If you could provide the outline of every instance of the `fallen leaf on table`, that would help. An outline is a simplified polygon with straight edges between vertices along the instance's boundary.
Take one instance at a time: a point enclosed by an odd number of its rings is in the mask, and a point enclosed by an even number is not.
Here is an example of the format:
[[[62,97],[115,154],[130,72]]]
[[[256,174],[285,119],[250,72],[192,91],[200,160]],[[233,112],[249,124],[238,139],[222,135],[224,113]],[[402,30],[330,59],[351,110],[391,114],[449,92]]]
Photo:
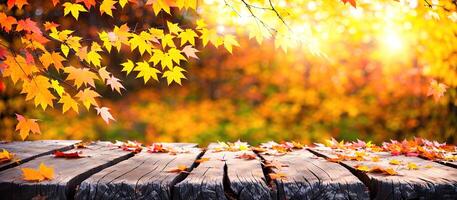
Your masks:
[[[83,156],[79,155],[83,152],[67,152],[55,151],[54,154],[55,158],[82,158]]]
[[[1,153],[0,154],[0,163],[7,162],[11,161],[14,156],[13,154],[4,149],[3,149]]]
[[[281,173],[269,173],[269,177],[273,180],[282,180],[287,179],[287,176],[285,174]]]
[[[79,143],[74,145],[76,149],[88,148],[87,147],[87,143],[81,142]]]
[[[208,158],[204,157],[206,158],[202,158],[195,161],[197,163],[202,163],[210,160],[210,158]]]
[[[138,153],[142,151],[142,147],[143,148],[141,143],[133,141],[122,142],[120,141],[115,141],[117,142],[113,145],[119,146],[118,147],[125,151],[129,151],[131,152]]]
[[[264,148],[260,147],[251,147],[251,150],[255,152],[263,152],[268,151]]]
[[[379,162],[380,161],[380,157],[378,156],[373,156],[371,159],[371,161],[375,162]]]
[[[52,180],[54,177],[54,169],[45,165],[44,163],[41,163],[38,168],[39,169],[27,168],[21,168],[23,175],[23,179],[27,181],[35,181],[39,182],[45,180],[45,179],[50,180]]]
[[[396,159],[393,159],[389,161],[389,164],[394,165],[400,165],[401,163],[402,162]]]
[[[178,167],[169,169],[167,172],[174,173],[182,173],[180,172],[186,173],[190,173],[185,170],[187,170],[187,166],[183,165],[179,165]]]
[[[408,162],[407,165],[408,170],[417,170],[418,168],[417,164],[416,164],[412,162]]]
[[[364,165],[356,165],[355,168],[360,171],[367,172],[371,171],[370,170],[370,168],[368,166]]]
[[[386,168],[385,170],[384,168],[384,173],[391,175],[396,175],[399,173],[392,168]]]
[[[268,161],[263,165],[266,167],[280,169],[283,167],[288,167],[288,165],[286,164],[280,163],[279,161],[275,161],[276,160],[272,161]]]
[[[243,154],[235,156],[237,157],[235,158],[247,160],[251,160],[256,159],[256,155],[254,154],[243,153]]]
[[[168,152],[168,150],[164,148],[162,144],[158,143],[154,143],[149,147],[148,148],[147,152],[152,153],[163,153]]]

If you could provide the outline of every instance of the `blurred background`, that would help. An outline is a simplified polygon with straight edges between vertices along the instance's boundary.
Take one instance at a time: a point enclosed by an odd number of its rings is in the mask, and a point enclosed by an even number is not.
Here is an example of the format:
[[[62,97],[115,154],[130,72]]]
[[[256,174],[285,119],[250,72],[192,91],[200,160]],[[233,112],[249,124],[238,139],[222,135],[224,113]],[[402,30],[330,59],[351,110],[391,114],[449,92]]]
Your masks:
[[[313,1],[299,2],[289,8],[291,30],[304,41],[304,47],[290,47],[287,52],[277,47],[279,42],[267,38],[260,44],[245,30],[256,22],[237,19],[223,4],[213,1],[205,1],[196,13],[207,19],[210,26],[216,26],[220,34],[228,32],[237,34],[240,45],[230,54],[226,50],[209,45],[201,49],[198,60],[193,60],[187,67],[186,79],[181,86],[174,84],[167,86],[166,81],[144,84],[133,75],[127,76],[120,72],[120,63],[139,56],[125,53],[105,54],[103,64],[110,67],[116,77],[121,77],[126,90],[120,95],[108,89],[97,91],[103,96],[102,105],[109,107],[116,121],[108,125],[94,112],[83,111],[79,115],[73,112],[63,114],[58,110],[48,109],[44,112],[25,101],[19,90],[7,80],[0,93],[0,138],[5,139],[15,139],[14,128],[17,122],[13,113],[22,113],[33,118],[38,118],[42,134],[31,139],[135,140],[145,142],[196,142],[204,144],[211,142],[241,140],[256,144],[267,141],[293,140],[307,143],[320,141],[333,137],[346,140],[361,139],[377,142],[392,139],[410,138],[415,136],[457,144],[457,23],[449,17],[452,12],[446,12],[427,7],[420,1],[415,5],[383,0],[378,4],[366,1],[358,1],[358,8],[353,8],[339,2]],[[138,8],[133,7],[118,11],[121,16],[118,22],[92,14],[82,15],[78,27],[84,37],[96,37],[97,30],[127,23],[132,27],[139,22],[139,27],[154,27],[162,16],[156,17],[144,13],[138,14]],[[44,22],[61,13],[38,3],[23,13],[15,13],[19,16],[30,15]],[[445,96],[438,101],[427,95],[432,78],[449,86]],[[183,25],[193,26],[193,13],[173,11],[175,21]],[[77,26],[70,19],[60,18],[57,22],[68,28]],[[298,18],[293,18],[296,6],[307,11]],[[217,18],[210,10],[220,7]],[[44,14],[35,12],[39,9],[48,10]]]

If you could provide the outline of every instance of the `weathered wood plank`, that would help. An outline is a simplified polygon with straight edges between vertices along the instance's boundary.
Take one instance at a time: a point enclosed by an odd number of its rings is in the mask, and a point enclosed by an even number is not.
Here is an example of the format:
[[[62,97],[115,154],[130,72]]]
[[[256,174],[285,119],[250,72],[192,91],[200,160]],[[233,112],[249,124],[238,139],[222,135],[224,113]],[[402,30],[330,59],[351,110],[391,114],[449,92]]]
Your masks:
[[[219,153],[213,153],[206,151],[203,157],[205,158],[209,158],[209,160],[201,163],[195,168],[191,172],[183,181],[175,185],[173,189],[173,199],[178,200],[202,200],[206,199],[213,200],[223,200],[227,199],[225,195],[223,183],[224,173],[224,169],[225,163],[223,159],[223,154]]]
[[[216,152],[213,150],[219,146],[216,144],[210,144],[207,151],[203,157],[210,159],[202,163],[182,182],[175,186],[175,195],[177,199],[240,199],[244,200],[257,199],[272,199],[272,193],[266,183],[262,169],[260,159],[247,160],[238,158],[237,157],[245,153],[255,155],[252,151],[242,151],[232,152],[226,151]]]
[[[71,149],[73,145],[79,143],[81,140],[39,140],[37,141],[26,141],[4,142],[0,142],[0,150],[5,149],[9,152],[14,154],[14,160],[8,162],[0,163],[0,171],[16,166],[20,164],[41,156],[45,155],[50,154],[57,150],[61,151]]]
[[[80,182],[95,173],[105,168],[130,157],[134,154],[130,152],[123,151],[110,143],[104,142],[98,142],[86,146],[87,148],[77,150],[87,157],[74,159],[55,158],[51,155],[39,157],[16,167],[5,170],[0,173],[0,199],[30,199],[39,196],[48,199],[73,199],[75,189]],[[53,167],[55,171],[55,179],[39,182],[28,182],[23,180],[21,168],[25,167],[32,168],[37,168],[41,162]]]
[[[369,195],[366,186],[348,170],[338,164],[329,162],[322,158],[317,157],[305,149],[301,149],[281,155],[262,155],[265,161],[282,164],[286,167],[273,168],[273,173],[286,175],[284,179],[277,179],[274,181],[277,187],[278,193],[278,199],[369,199]]]
[[[105,169],[95,174],[81,183],[76,195],[76,199],[167,199],[171,199],[171,190],[173,185],[184,178],[188,174],[182,173],[176,173],[168,172],[171,168],[175,168],[181,165],[185,165],[191,170],[195,161],[202,151],[197,148],[189,148],[196,146],[191,144],[164,144],[164,146],[168,146],[185,148],[186,153],[179,153],[175,155],[171,155],[167,153],[151,153],[144,151],[127,160]]]
[[[261,163],[260,158],[257,158],[252,160],[248,160],[236,158],[244,153],[256,155],[251,151],[241,151],[239,152],[224,152],[224,159],[226,163],[226,177],[229,185],[231,189],[235,194],[237,199],[254,200],[272,199],[276,196],[275,192],[271,190],[268,186],[266,182]]]
[[[378,152],[376,153],[368,153],[369,157],[376,156],[380,156],[380,161],[343,161],[340,163],[348,168],[362,180],[365,184],[369,186],[370,194],[373,199],[457,199],[457,169],[426,160],[416,157],[407,157],[402,155],[398,156],[392,156],[387,152]],[[378,166],[384,168],[392,168],[399,173],[393,176],[379,173],[364,173],[355,169],[355,165],[364,165],[369,167]],[[388,163],[392,159],[398,160],[404,163],[412,162],[419,166],[419,170],[409,170],[403,165],[393,165]],[[311,150],[325,157],[333,158],[336,157],[333,151],[327,148],[314,148]]]

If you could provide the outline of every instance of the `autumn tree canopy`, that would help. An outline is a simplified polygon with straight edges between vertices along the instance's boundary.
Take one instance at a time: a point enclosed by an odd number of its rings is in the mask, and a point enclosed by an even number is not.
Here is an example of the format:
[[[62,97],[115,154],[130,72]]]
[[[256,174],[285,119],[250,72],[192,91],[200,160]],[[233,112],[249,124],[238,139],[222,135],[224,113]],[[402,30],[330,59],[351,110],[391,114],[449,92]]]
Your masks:
[[[362,0],[301,1],[297,0],[118,0],[81,0],[59,1],[8,0],[0,5],[0,66],[2,77],[0,87],[8,105],[16,98],[23,99],[34,108],[14,108],[2,113],[4,127],[12,127],[8,119],[14,118],[18,139],[26,139],[30,133],[41,134],[38,119],[21,111],[31,110],[50,113],[54,116],[76,116],[94,112],[111,127],[113,120],[132,117],[124,113],[133,112],[138,120],[143,121],[154,136],[161,137],[157,132],[176,135],[178,141],[187,139],[182,134],[190,124],[200,135],[213,127],[208,123],[223,124],[228,121],[228,128],[265,133],[264,137],[270,138],[282,131],[300,132],[333,130],[345,118],[359,120],[357,131],[370,132],[374,130],[364,128],[383,124],[383,128],[373,128],[379,136],[389,132],[441,132],[447,140],[456,133],[455,128],[437,131],[436,127],[451,127],[455,123],[457,74],[457,14],[455,1],[387,0],[366,1]],[[130,89],[133,94],[120,101],[128,101],[128,112],[123,112],[106,99],[121,99]],[[171,99],[185,108],[150,105],[157,99]],[[382,110],[373,110],[382,106],[407,112],[399,115]],[[160,97],[145,93],[146,90],[173,91]],[[188,101],[192,94],[199,97],[200,103]],[[189,116],[185,114],[206,112],[209,116]],[[143,101],[154,108],[145,108],[135,102]],[[244,106],[248,112],[246,116],[239,114]],[[286,138],[300,138],[291,132]],[[195,123],[195,118],[201,118],[204,124]],[[121,123],[122,130],[131,123]],[[229,136],[231,131],[220,125]],[[437,116],[432,112],[441,106]],[[176,140],[171,136],[165,140]],[[21,93],[15,97],[14,91]],[[233,133],[234,138],[241,135]]]

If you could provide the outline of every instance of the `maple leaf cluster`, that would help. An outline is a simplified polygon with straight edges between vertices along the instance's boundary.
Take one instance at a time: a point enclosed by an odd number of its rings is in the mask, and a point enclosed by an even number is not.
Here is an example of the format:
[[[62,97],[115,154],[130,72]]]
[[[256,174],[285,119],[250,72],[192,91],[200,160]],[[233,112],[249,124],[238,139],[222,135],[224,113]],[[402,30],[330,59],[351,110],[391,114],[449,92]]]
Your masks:
[[[119,68],[128,75],[136,72],[136,78],[142,78],[145,84],[150,80],[165,79],[168,85],[173,83],[182,84],[182,79],[186,79],[185,72],[185,66],[189,59],[198,59],[197,52],[197,43],[204,47],[210,43],[217,47],[222,46],[231,53],[234,46],[240,46],[233,35],[229,34],[221,35],[211,28],[201,19],[195,20],[195,26],[184,28],[185,24],[175,23],[171,20],[158,15],[174,16],[171,10],[196,12],[197,1],[177,0],[179,1],[150,0],[143,4],[136,0],[122,0],[118,1],[108,0],[97,2],[93,0],[78,0],[71,2],[61,2],[57,0],[49,0],[56,9],[62,8],[62,18],[73,17],[73,23],[77,23],[81,16],[91,13],[116,19],[116,14],[121,13],[128,7],[147,11],[151,8],[157,19],[163,18],[163,24],[159,26],[137,29],[136,24],[133,30],[127,23],[120,25],[113,25],[111,30],[101,30],[95,34],[99,38],[85,38],[79,34],[82,30],[67,29],[55,21],[47,21],[43,23],[27,15],[21,19],[13,15],[15,9],[22,10],[27,9],[32,4],[30,0],[10,0],[5,3],[8,9],[0,12],[0,31],[12,39],[0,41],[0,67],[3,78],[8,78],[15,84],[21,87],[26,100],[33,101],[36,107],[41,107],[44,111],[49,107],[61,107],[62,113],[73,111],[78,114],[82,105],[88,112],[92,107],[96,112],[107,124],[115,119],[110,112],[108,107],[101,106],[99,102],[101,96],[96,90],[101,86],[107,86],[114,92],[121,94],[125,88],[120,78],[111,73],[114,68]],[[40,131],[35,119],[28,119],[18,114],[18,124],[17,129],[23,141],[31,132],[39,135]],[[104,58],[115,50],[120,54],[124,49],[139,54],[139,60],[128,59],[120,64],[106,66]],[[19,45],[13,44],[16,38],[20,40]]]

